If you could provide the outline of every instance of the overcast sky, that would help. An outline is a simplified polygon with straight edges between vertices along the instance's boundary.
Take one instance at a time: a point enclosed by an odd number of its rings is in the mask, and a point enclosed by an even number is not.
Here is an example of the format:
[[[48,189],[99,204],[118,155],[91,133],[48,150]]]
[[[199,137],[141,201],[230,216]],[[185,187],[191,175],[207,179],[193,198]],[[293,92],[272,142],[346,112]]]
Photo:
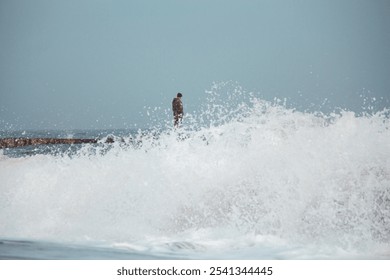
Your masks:
[[[286,97],[293,103],[304,107],[311,103],[320,104],[326,97],[331,105],[358,111],[362,104],[362,95],[376,98],[376,108],[389,107],[390,91],[390,0],[235,0],[33,0],[0,0],[0,128],[14,129],[130,128],[135,125],[146,126],[145,107],[170,109],[172,99],[177,92],[182,92],[186,112],[198,110],[205,101],[205,91],[210,89],[214,82],[234,81],[248,91],[258,93],[267,101],[276,97]]]

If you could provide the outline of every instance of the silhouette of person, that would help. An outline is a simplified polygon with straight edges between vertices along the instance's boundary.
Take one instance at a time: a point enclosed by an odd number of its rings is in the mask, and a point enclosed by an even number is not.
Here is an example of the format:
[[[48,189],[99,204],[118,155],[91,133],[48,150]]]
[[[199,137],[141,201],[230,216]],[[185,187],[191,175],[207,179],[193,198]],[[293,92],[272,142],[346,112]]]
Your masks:
[[[172,103],[172,107],[174,119],[174,126],[177,128],[182,121],[183,115],[183,104],[181,98],[182,98],[182,94],[181,93],[177,93],[177,96],[173,99]]]

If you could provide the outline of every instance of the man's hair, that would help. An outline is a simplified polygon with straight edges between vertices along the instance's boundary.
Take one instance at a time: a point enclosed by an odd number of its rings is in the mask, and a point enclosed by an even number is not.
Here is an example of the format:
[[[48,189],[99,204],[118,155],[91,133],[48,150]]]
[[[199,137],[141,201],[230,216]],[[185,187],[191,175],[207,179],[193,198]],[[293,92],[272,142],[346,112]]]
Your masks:
[[[177,97],[182,97],[182,94],[181,93],[177,93]]]

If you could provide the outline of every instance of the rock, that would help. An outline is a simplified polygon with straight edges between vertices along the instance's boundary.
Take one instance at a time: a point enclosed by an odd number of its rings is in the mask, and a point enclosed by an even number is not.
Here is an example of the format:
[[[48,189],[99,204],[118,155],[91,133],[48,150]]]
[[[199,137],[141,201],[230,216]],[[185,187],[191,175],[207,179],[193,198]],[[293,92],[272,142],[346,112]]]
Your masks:
[[[74,139],[52,138],[3,138],[1,139],[0,140],[0,149],[6,148],[10,148],[26,146],[35,145],[59,144],[69,144],[67,145],[75,144],[92,143],[96,143],[99,141],[96,139]]]

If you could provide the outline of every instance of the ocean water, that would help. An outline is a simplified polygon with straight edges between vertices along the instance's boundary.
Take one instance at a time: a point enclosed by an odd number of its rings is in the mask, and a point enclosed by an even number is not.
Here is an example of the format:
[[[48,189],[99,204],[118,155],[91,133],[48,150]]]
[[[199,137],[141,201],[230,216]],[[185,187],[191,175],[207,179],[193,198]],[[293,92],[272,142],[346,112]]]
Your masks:
[[[168,125],[149,130],[93,131],[32,131],[2,132],[2,137],[57,137],[82,138],[97,137],[103,140],[99,144],[46,146],[5,149],[0,152],[0,258],[9,259],[390,259],[390,124],[388,111],[358,114],[342,110],[334,113],[302,112],[288,108],[279,102],[268,102],[254,97],[239,103],[240,94],[223,104],[216,102],[212,93],[210,103],[198,114],[187,115],[181,128],[175,130]],[[110,144],[104,142],[107,135],[117,140]]]

